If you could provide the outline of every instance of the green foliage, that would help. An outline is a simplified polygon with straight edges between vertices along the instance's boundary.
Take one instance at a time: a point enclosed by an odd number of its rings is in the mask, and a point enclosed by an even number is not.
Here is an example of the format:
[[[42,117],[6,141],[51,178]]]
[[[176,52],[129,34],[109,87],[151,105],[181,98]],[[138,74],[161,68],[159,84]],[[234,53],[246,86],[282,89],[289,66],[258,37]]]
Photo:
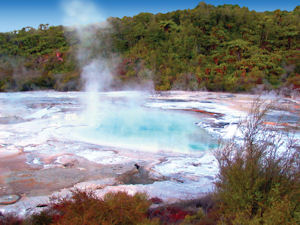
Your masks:
[[[182,225],[187,225],[198,224],[202,221],[205,216],[205,215],[202,209],[201,208],[198,212],[193,215],[187,215],[182,223]]]
[[[23,222],[24,224],[25,225],[49,225],[53,223],[54,221],[54,217],[55,217],[53,213],[52,214],[50,210],[44,210],[44,211],[32,215]]]
[[[74,29],[60,26],[49,26],[45,24],[41,24],[38,29],[27,27],[17,31],[5,33],[0,33],[0,91],[24,89],[15,78],[16,72],[23,74],[20,70],[16,71],[15,61],[18,61],[18,68],[22,67],[29,71],[54,75],[55,80],[49,84],[33,81],[33,88],[51,88],[62,90],[70,88],[60,88],[71,84],[63,84],[60,75],[80,73],[80,67],[93,58],[102,57],[108,60],[118,84],[134,81],[139,83],[152,80],[157,90],[181,89],[188,90],[199,90],[203,88],[216,91],[249,91],[258,84],[263,85],[267,89],[274,89],[284,86],[299,88],[298,84],[300,55],[298,50],[300,46],[300,19],[299,6],[290,12],[277,10],[270,12],[256,12],[234,5],[224,5],[216,7],[202,2],[195,8],[187,10],[179,10],[163,14],[141,13],[133,17],[115,18],[108,18],[110,26],[106,28],[91,26],[85,28],[86,37],[79,40]],[[75,57],[82,46],[86,50],[84,58],[78,63]],[[151,71],[154,76],[141,76],[140,71]],[[119,65],[116,66],[115,54],[120,56]],[[72,87],[73,90],[79,90],[81,83],[77,80],[77,88]],[[192,78],[190,82],[185,81],[188,77]],[[56,78],[60,80],[58,86]],[[96,35],[87,35],[91,32]],[[291,70],[286,68],[295,68]]]
[[[300,210],[299,198],[300,196],[300,176],[299,171],[300,160],[299,149],[296,148],[297,141],[291,139],[288,144],[284,144],[285,137],[285,133],[279,135],[268,128],[263,124],[263,119],[269,107],[257,103],[247,121],[240,127],[243,143],[237,146],[235,139],[216,152],[216,157],[219,163],[220,171],[216,185],[216,197],[220,202],[218,206],[220,219],[219,224],[299,224],[300,220],[299,214]],[[283,147],[284,151],[279,148]]]
[[[289,83],[283,76],[285,69],[282,63],[288,60],[288,65],[296,65],[299,61],[299,54],[295,55],[294,50],[299,48],[299,14],[297,10],[290,12],[277,10],[273,12],[258,13],[238,6],[226,5],[215,7],[202,2],[195,9],[178,11],[158,15],[147,14],[147,20],[140,21],[144,14],[131,18],[116,19],[112,18],[111,21],[118,21],[118,28],[123,27],[123,29],[115,29],[117,33],[113,35],[113,43],[126,42],[127,46],[126,50],[115,45],[113,49],[118,52],[123,52],[123,56],[129,58],[138,57],[143,65],[151,69],[155,75],[154,80],[156,89],[161,90],[175,89],[194,90],[205,88],[210,90],[229,91],[249,91],[258,84],[263,85],[267,88],[277,88],[291,84],[298,88],[294,80],[298,73],[290,73]],[[143,33],[136,38],[131,33]],[[135,75],[131,72],[127,79],[132,79]],[[191,82],[186,81],[186,77],[191,77]],[[294,62],[290,61],[291,56],[295,58]],[[139,66],[135,64],[133,68]]]

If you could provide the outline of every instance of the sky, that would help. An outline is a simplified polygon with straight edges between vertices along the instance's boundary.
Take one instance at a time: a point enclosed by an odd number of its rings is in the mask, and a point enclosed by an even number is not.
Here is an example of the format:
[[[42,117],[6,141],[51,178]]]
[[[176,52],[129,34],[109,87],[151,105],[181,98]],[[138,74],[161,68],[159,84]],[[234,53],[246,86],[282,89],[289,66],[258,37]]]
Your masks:
[[[7,32],[20,29],[27,26],[37,28],[39,24],[60,25],[68,25],[72,22],[65,19],[66,9],[75,0],[0,0],[0,32]],[[85,10],[85,5],[96,8],[94,15],[98,14],[100,15],[90,17],[88,22],[98,22],[103,19],[104,20],[108,17],[116,17],[131,16],[139,14],[140,12],[163,13],[180,9],[194,8],[201,0],[81,0],[82,3],[78,10]],[[276,9],[292,11],[297,5],[300,5],[299,0],[230,0],[226,1],[222,0],[205,0],[206,3],[215,5],[232,4],[236,4],[247,7],[251,10],[262,11],[272,11]]]

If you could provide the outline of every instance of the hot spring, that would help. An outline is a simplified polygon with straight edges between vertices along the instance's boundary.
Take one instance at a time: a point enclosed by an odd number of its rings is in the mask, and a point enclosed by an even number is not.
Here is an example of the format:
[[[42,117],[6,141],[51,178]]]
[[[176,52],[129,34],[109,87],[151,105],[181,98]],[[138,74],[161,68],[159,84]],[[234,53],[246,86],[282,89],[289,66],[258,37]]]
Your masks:
[[[212,190],[214,181],[218,172],[218,164],[210,149],[217,148],[219,138],[229,138],[233,135],[239,121],[247,114],[236,107],[251,102],[256,96],[237,94],[198,92],[176,92],[154,93],[126,91],[110,92],[69,92],[39,91],[41,92],[0,93],[0,196],[15,195],[19,193],[25,193],[27,198],[21,198],[17,203],[6,206],[0,206],[0,212],[9,212],[26,213],[49,200],[49,195],[59,191],[63,192],[73,187],[85,189],[89,188],[100,193],[107,191],[134,191],[146,192],[152,197],[159,197],[165,200],[192,198]],[[142,183],[137,182],[123,184],[121,179],[136,171],[136,164],[142,167],[143,171],[147,171],[149,181]],[[289,115],[287,123],[299,128],[293,121],[298,114],[282,111],[273,111],[271,116],[282,114]],[[288,99],[281,102],[297,109],[299,103],[294,103]]]
[[[73,131],[77,138],[100,145],[127,148],[127,149],[153,151],[173,151],[180,152],[203,151],[217,147],[217,141],[206,130],[196,125],[202,118],[198,115],[191,113],[178,110],[166,110],[158,108],[154,108],[149,106],[153,100],[147,98],[145,94],[137,92],[109,92],[111,93],[96,93],[97,97],[93,97],[94,102],[89,102],[87,109],[92,109],[94,112],[85,111],[81,119],[82,126]]]

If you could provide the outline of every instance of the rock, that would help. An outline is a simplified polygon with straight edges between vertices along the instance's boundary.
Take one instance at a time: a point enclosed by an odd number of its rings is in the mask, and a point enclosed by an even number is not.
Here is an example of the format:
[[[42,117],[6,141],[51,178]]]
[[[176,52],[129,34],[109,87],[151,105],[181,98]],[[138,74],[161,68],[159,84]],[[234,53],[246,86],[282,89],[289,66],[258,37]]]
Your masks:
[[[196,167],[200,166],[202,164],[200,163],[192,163],[193,166]]]
[[[42,208],[43,208],[48,206],[48,204],[39,204],[35,207]]]
[[[137,163],[133,165],[135,166],[138,171],[140,167]]]
[[[217,122],[219,123],[214,123],[210,125],[214,128],[223,128],[231,123],[225,122]]]
[[[74,166],[76,164],[72,162],[67,163],[63,164],[63,167],[66,168],[70,168]]]
[[[124,173],[120,175],[117,179],[119,181],[124,184],[151,184],[155,182],[156,180],[151,177],[150,178],[149,171],[145,169],[141,166],[138,164],[134,164],[135,168]]]

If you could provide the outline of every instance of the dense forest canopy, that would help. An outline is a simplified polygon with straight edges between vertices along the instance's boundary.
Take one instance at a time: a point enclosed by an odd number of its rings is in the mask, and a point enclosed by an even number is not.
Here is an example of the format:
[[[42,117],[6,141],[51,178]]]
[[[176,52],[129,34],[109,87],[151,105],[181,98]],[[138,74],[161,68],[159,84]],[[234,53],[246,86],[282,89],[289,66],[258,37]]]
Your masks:
[[[153,81],[156,90],[168,90],[172,89],[189,90],[201,90],[206,89],[216,91],[249,91],[258,86],[265,89],[276,89],[282,87],[300,88],[300,5],[290,12],[278,10],[270,12],[256,12],[234,5],[213,6],[200,2],[194,9],[182,10],[161,14],[141,13],[133,17],[113,18],[107,19],[110,25],[105,28],[91,25],[89,29],[93,30],[95,40],[91,40],[92,46],[85,48],[89,50],[88,58],[92,59],[100,56],[106,59],[111,68],[114,79],[113,87],[118,88],[124,84],[133,82],[139,84],[144,82]],[[37,30],[29,26],[20,30],[6,33],[0,33],[0,91],[33,90],[39,89],[74,90],[80,90],[81,86],[80,74],[82,66],[85,62],[78,62],[78,53],[81,43],[74,29],[61,26],[50,26],[42,23]]]

